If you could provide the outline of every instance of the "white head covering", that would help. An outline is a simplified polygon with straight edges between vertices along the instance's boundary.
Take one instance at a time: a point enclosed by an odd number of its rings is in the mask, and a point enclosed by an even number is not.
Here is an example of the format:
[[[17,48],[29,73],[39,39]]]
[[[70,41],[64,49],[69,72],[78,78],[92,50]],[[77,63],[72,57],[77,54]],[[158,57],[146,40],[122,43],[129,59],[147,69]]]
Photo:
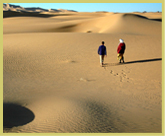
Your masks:
[[[123,39],[119,39],[120,43],[123,43],[125,41]]]

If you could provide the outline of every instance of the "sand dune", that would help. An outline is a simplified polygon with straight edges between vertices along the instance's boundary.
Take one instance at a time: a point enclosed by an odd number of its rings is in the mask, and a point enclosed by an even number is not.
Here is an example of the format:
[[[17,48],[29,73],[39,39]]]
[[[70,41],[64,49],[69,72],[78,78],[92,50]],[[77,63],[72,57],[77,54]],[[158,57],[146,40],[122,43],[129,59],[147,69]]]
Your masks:
[[[48,17],[35,16],[9,17],[3,19],[3,94],[4,118],[3,131],[7,133],[96,133],[161,133],[162,131],[162,76],[162,56],[161,13],[107,13],[74,13]],[[125,60],[125,64],[118,64],[116,50],[119,42],[119,38],[123,38],[126,44]],[[100,67],[99,62],[99,57],[97,54],[97,49],[103,39],[107,48],[108,55],[105,59],[105,63],[104,67]],[[6,114],[12,110],[14,114]]]
[[[156,21],[152,19],[147,19],[149,18],[140,15],[134,14],[110,14],[105,13],[98,17],[94,16],[88,16],[91,17],[86,19],[82,18],[81,20],[80,16],[81,14],[61,16],[57,17],[49,18],[44,18],[24,17],[19,17],[19,21],[18,22],[18,17],[16,18],[10,18],[4,19],[4,34],[7,33],[38,32],[72,32],[93,33],[115,33],[136,34],[151,34],[154,32],[155,34],[160,33],[161,33],[161,25],[160,21]],[[7,23],[10,21],[14,22],[11,24]]]

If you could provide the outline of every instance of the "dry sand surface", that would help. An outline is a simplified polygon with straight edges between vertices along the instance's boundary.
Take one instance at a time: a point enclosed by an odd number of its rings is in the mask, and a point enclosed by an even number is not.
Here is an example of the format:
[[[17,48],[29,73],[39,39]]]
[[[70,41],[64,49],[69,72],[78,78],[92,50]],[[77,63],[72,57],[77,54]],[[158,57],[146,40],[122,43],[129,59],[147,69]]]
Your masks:
[[[45,16],[27,16],[7,17],[3,19],[3,88],[4,114],[3,131],[7,133],[70,133],[74,132],[79,133],[105,133],[146,133],[162,133],[162,36],[162,30],[161,13],[83,13],[61,14],[54,16],[50,16],[45,13]],[[125,64],[118,63],[116,50],[121,37],[126,42],[125,60]],[[100,67],[99,61],[99,57],[97,53],[98,48],[102,41],[105,41],[108,54],[103,67]]]

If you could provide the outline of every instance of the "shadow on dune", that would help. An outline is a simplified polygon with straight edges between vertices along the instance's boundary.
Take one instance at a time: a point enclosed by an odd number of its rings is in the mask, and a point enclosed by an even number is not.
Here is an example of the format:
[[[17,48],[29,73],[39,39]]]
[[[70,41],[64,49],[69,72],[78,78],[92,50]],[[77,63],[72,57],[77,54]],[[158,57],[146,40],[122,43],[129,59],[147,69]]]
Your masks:
[[[50,29],[49,32],[74,32],[74,30],[77,25],[75,24],[71,25],[68,25],[57,28],[53,29]]]
[[[106,63],[105,62],[104,67],[110,66],[123,65],[128,64],[139,63],[150,62],[155,61],[159,61],[163,59],[161,58],[156,58],[154,59],[150,59],[142,60],[130,61],[123,63]]]
[[[149,20],[162,22],[162,19],[149,19]]]
[[[141,15],[135,14],[130,14],[128,13],[127,15],[127,13],[122,16],[124,17],[133,16],[142,18],[147,19],[149,18],[146,17]]]
[[[93,101],[86,101],[84,106],[84,111],[86,111],[87,112],[89,116],[88,119],[89,119],[86,125],[86,127],[85,131],[82,132],[84,133],[104,133],[115,132],[119,132],[119,131],[115,126],[114,122],[115,118],[114,118],[115,116],[109,109],[106,105]]]
[[[33,112],[26,108],[20,105],[11,103],[3,103],[3,128],[10,128],[18,126],[21,126],[26,124],[34,120],[35,116],[33,113]]]
[[[40,17],[47,18],[55,16],[67,16],[72,14],[57,14],[59,13],[55,14],[42,14],[39,12],[31,12],[33,13],[27,12],[25,12],[21,11],[23,12],[9,11],[3,11],[3,18],[12,17]]]
[[[127,17],[131,16],[134,17],[132,16],[137,17],[149,20],[153,21],[157,21],[162,22],[162,19],[150,19],[144,16],[136,14],[124,14],[123,17]]]

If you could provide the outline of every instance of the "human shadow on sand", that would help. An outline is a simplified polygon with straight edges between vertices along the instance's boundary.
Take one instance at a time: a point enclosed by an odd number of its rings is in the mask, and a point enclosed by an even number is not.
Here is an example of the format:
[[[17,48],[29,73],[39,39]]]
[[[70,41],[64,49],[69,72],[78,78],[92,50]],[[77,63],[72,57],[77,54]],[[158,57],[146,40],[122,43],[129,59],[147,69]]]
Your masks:
[[[3,128],[10,128],[24,125],[34,120],[35,116],[32,111],[20,105],[11,103],[3,103]]]
[[[149,62],[156,61],[160,61],[163,59],[161,58],[156,58],[154,59],[150,59],[142,60],[130,61],[123,63],[106,63],[102,66],[104,67],[111,66],[123,65],[127,64],[140,63]]]
[[[151,59],[141,60],[133,61],[125,62],[124,64],[139,63],[148,62],[155,61],[159,61],[163,59],[161,58],[154,58],[156,59]]]

